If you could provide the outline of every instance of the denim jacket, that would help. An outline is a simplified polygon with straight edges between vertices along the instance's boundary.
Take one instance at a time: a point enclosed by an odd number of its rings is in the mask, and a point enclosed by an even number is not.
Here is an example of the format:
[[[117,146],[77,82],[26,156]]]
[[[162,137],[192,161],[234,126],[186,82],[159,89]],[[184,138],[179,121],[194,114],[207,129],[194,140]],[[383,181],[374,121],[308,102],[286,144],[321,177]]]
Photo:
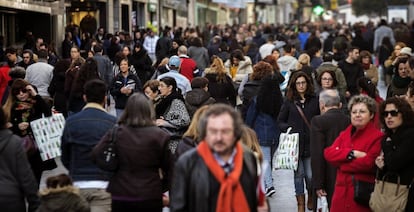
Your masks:
[[[61,144],[62,154],[61,159],[63,164],[69,171],[70,176],[76,181],[107,180],[109,175],[97,167],[93,162],[91,158],[91,151],[101,139],[105,133],[113,127],[116,121],[115,117],[110,115],[99,105],[95,103],[88,103],[83,110],[68,118],[66,122],[61,140]]]

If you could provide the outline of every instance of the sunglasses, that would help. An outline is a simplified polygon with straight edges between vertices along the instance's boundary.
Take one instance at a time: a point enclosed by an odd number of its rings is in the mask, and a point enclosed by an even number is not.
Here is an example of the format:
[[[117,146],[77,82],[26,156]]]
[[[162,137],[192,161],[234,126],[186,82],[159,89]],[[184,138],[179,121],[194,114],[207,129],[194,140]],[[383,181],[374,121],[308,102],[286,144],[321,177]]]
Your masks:
[[[21,88],[23,89],[18,89],[13,91],[13,95],[17,95],[21,93],[19,92],[26,93],[27,91],[27,89],[25,88]]]
[[[397,117],[399,112],[398,110],[393,110],[389,111],[385,111],[382,113],[383,117],[388,117],[389,113],[392,117]]]

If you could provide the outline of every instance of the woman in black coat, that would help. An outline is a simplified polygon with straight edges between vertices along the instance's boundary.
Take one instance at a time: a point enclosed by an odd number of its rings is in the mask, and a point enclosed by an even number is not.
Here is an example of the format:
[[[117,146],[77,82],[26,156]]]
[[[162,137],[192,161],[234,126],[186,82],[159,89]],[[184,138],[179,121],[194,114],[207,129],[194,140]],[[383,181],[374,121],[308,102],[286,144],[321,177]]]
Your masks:
[[[70,65],[70,61],[68,60],[60,60],[55,66],[53,72],[53,77],[51,82],[48,88],[48,91],[51,97],[53,97],[53,103],[54,109],[58,112],[62,113],[66,118],[67,116],[67,107],[66,100],[67,102],[66,96],[64,91],[65,89],[65,79],[66,71],[69,69]]]
[[[138,78],[141,80],[142,84],[146,84],[144,83],[149,80],[153,74],[154,70],[152,66],[152,61],[148,55],[147,51],[145,49],[142,45],[141,43],[137,42],[134,47],[131,64],[135,69],[137,73]]]
[[[414,155],[412,151],[414,148],[414,142],[412,142],[412,135],[414,135],[414,113],[409,104],[404,99],[396,97],[392,97],[383,102],[380,108],[380,112],[381,116],[380,119],[385,129],[386,137],[385,135],[382,144],[382,154],[378,156],[375,162],[379,170],[378,180],[382,178],[385,174],[390,174],[387,181],[397,183],[396,175],[400,176],[400,184],[403,185],[412,185],[414,177]],[[411,186],[408,195],[408,200],[405,211],[414,211],[414,188]]]
[[[23,79],[17,79],[12,83],[10,95],[3,108],[9,122],[7,127],[15,134],[23,138],[24,138],[23,144],[25,148],[31,167],[38,183],[40,182],[42,171],[56,168],[55,160],[42,161],[39,150],[33,146],[34,139],[27,139],[29,138],[33,138],[33,133],[30,126],[30,122],[40,118],[44,115],[46,117],[51,115],[51,110],[40,95],[37,92],[33,86]]]
[[[281,131],[286,132],[289,127],[292,127],[291,133],[299,133],[299,162],[297,171],[294,172],[294,176],[295,190],[298,203],[298,207],[304,207],[305,197],[304,184],[303,180],[306,180],[306,184],[308,192],[308,208],[312,210],[312,197],[309,195],[312,194],[311,183],[311,178],[310,143],[310,130],[308,124],[313,117],[320,114],[318,98],[314,94],[313,84],[307,74],[301,71],[297,71],[292,75],[288,85],[288,89],[286,95],[286,99],[282,107],[278,117],[279,127]],[[306,120],[300,115],[299,108],[302,110]]]

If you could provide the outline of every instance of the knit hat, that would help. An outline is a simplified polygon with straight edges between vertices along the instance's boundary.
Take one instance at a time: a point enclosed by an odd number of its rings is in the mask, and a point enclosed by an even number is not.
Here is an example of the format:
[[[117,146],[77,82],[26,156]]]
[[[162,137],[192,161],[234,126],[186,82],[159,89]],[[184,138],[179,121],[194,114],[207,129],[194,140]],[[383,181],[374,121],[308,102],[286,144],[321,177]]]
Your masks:
[[[404,47],[400,50],[400,54],[405,54],[411,56],[413,56],[412,51],[413,50],[409,47]]]

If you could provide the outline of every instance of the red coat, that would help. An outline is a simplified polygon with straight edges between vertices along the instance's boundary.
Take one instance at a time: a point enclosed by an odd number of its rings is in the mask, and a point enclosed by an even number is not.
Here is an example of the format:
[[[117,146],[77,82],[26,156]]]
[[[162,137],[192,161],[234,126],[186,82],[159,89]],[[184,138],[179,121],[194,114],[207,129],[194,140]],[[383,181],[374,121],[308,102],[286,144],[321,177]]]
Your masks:
[[[352,174],[356,179],[369,182],[374,182],[375,178],[375,159],[380,154],[381,148],[381,140],[384,134],[376,128],[373,122],[370,122],[365,128],[355,131],[351,137],[352,125],[348,126],[344,131],[343,130],[332,145],[324,150],[325,159],[334,166],[337,167],[337,174],[334,192],[330,209],[331,212],[359,212],[370,211],[370,209],[358,204],[353,200],[354,192],[354,187],[352,181]],[[346,159],[351,150],[359,150],[367,153],[366,157],[350,160]]]

